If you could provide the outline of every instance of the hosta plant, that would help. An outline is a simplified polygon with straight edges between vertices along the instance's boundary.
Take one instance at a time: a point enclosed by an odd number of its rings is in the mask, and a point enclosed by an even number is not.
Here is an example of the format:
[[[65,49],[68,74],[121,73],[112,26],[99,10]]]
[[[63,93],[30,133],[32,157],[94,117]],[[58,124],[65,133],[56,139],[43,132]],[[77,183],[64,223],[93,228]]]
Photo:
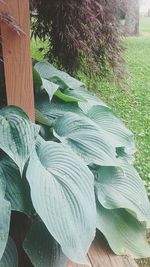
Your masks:
[[[66,267],[67,261],[84,264],[86,260],[86,255],[96,234],[96,229],[104,235],[113,251],[118,255],[131,254],[136,258],[150,257],[150,249],[146,237],[146,230],[150,225],[150,207],[143,183],[133,165],[135,149],[133,135],[105,103],[87,91],[83,83],[60,71],[47,62],[37,62],[34,66],[33,72],[34,82],[36,124],[32,123],[24,112],[20,108],[13,106],[8,106],[0,110],[0,237],[0,267],[18,267],[18,256],[17,247],[9,231],[12,212],[24,213],[30,219],[31,225],[22,245],[34,267]]]

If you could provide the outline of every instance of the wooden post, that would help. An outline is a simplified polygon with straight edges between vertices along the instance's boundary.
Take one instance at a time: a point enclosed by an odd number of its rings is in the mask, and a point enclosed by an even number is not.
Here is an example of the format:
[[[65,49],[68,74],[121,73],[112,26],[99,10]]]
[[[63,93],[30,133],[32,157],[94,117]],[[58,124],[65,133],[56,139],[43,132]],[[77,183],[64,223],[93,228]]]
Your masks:
[[[22,108],[29,116],[33,122],[35,117],[34,112],[34,97],[33,90],[32,71],[32,67],[30,45],[30,28],[29,21],[30,23],[29,16],[29,0],[6,0],[2,2],[4,3],[0,3],[0,12],[10,15],[14,18],[17,24],[21,28],[24,33],[20,36],[7,25],[3,22],[1,22],[1,26],[2,46],[4,63],[5,75],[5,80],[7,96],[7,101],[8,105],[16,105]]]
[[[29,4],[29,0],[5,0],[0,2],[0,12],[4,15],[9,15],[13,17],[16,22],[23,32],[23,34],[19,36],[10,26],[3,21],[1,21],[0,26],[2,41],[2,48],[4,64],[5,81],[7,100],[7,105],[15,105],[21,107],[29,116],[32,121],[35,121],[34,106],[33,81],[32,78],[32,66],[30,46],[30,35]],[[12,213],[10,234],[13,238],[16,243],[19,256],[19,267],[30,267],[32,266],[22,247],[22,243],[27,231],[29,225],[29,221],[27,217],[20,213],[16,214]]]

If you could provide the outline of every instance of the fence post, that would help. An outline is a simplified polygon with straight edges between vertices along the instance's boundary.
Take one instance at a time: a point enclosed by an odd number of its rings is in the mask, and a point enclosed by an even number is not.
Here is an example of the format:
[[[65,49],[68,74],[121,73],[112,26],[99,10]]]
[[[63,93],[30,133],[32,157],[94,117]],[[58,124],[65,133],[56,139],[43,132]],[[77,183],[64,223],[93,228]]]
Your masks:
[[[34,112],[34,97],[33,90],[32,71],[32,67],[30,45],[30,31],[29,8],[29,0],[6,0],[0,3],[0,12],[3,14],[7,14],[11,16],[15,19],[17,25],[21,28],[24,33],[20,36],[5,23],[1,20],[1,28],[2,46],[4,63],[5,75],[5,80],[7,97],[7,101],[8,105],[16,105],[22,108],[27,113],[33,122],[35,117]]]

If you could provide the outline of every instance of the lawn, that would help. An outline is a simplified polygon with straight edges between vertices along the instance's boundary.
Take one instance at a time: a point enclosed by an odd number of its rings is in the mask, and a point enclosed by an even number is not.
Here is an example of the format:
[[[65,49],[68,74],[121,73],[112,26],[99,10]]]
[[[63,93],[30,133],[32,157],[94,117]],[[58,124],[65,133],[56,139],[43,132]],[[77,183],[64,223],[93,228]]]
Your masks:
[[[140,26],[140,30],[141,32],[145,32],[149,33],[150,31],[150,17],[143,17],[142,19],[141,17]]]
[[[88,78],[82,73],[79,74],[80,79],[85,82],[85,84],[89,86],[89,88],[109,105],[117,115],[119,115],[125,123],[128,128],[132,130],[135,135],[135,139],[137,147],[136,160],[135,164],[142,178],[145,182],[147,188],[150,194],[150,18],[142,18],[140,25],[140,31],[141,33],[139,37],[132,37],[124,39],[123,41],[126,48],[125,52],[126,68],[129,71],[125,79],[127,83],[126,86],[120,86],[104,80],[103,81],[98,77],[92,80]],[[40,60],[43,58],[43,51],[39,52],[39,48],[47,46],[39,42],[32,41],[32,50],[33,58]]]

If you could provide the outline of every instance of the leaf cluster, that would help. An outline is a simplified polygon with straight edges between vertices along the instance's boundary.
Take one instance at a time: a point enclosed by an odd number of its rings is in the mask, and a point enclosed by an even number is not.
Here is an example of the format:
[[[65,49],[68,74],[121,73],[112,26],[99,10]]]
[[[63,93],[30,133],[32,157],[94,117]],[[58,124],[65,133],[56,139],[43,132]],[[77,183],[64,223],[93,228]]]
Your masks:
[[[88,92],[83,83],[75,79],[66,73],[58,70],[47,62],[37,62],[33,69],[35,97],[36,124],[33,124],[21,109],[13,106],[8,106],[0,110],[0,223],[0,266],[18,267],[18,253],[15,243],[9,233],[12,212],[24,213],[31,221],[31,227],[23,242],[23,247],[34,267],[44,267],[49,266],[53,267],[66,266],[69,260],[81,264],[86,263],[86,256],[91,244],[95,237],[97,228],[104,235],[113,251],[120,256],[130,253],[136,258],[142,258],[150,255],[150,250],[145,233],[150,224],[150,206],[143,183],[133,165],[133,160],[135,148],[133,135],[105,103],[95,96]]]

